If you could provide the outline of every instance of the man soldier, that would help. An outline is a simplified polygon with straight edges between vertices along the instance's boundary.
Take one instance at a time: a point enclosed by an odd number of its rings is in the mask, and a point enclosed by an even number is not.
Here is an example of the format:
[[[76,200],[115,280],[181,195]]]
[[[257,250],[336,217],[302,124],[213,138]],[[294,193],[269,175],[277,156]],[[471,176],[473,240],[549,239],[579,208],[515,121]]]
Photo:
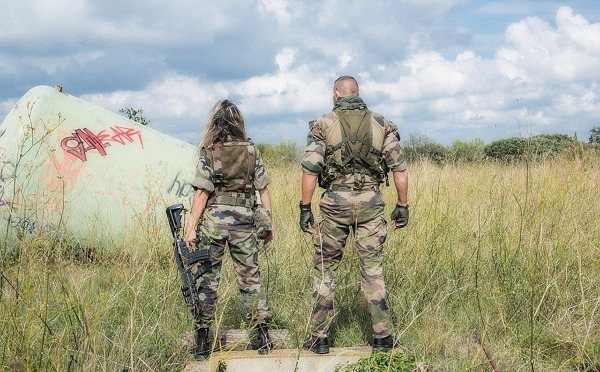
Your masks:
[[[319,354],[329,353],[328,332],[333,316],[336,274],[348,236],[352,230],[359,259],[362,292],[371,320],[373,332],[373,350],[389,351],[399,345],[390,330],[390,313],[387,302],[383,272],[384,254],[383,245],[387,236],[386,222],[384,218],[384,201],[379,189],[382,182],[388,183],[388,171],[392,171],[394,184],[397,192],[397,204],[390,217],[397,229],[406,226],[409,217],[407,199],[408,180],[407,167],[401,147],[399,135],[396,126],[382,116],[369,110],[359,95],[358,82],[352,76],[343,76],[334,81],[333,92],[333,110],[310,123],[308,142],[302,162],[302,198],[300,202],[300,226],[303,231],[312,234],[314,249],[313,259],[314,263],[313,296],[316,304],[312,316],[312,330],[303,347]],[[320,215],[315,225],[311,207],[311,201],[317,182],[324,191],[319,203]]]

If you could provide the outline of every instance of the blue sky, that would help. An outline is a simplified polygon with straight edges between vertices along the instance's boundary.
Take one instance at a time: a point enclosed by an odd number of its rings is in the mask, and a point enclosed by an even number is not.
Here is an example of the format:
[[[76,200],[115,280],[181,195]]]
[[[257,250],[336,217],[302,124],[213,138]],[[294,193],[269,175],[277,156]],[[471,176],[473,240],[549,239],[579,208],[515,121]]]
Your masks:
[[[245,115],[248,134],[258,143],[275,143],[293,139],[304,145],[308,122],[331,109],[331,84],[338,75],[354,75],[360,83],[361,95],[370,107],[396,123],[404,140],[413,134],[424,134],[445,145],[480,138],[487,143],[502,138],[549,133],[575,134],[586,142],[591,128],[600,124],[600,1],[538,1],[396,0],[328,0],[312,1],[272,0],[103,0],[0,0],[0,117],[4,117],[23,94],[36,85],[60,85],[68,93],[117,113],[121,107],[143,108],[150,127],[191,143],[197,143],[202,135],[208,112],[217,100],[227,98],[237,102]]]

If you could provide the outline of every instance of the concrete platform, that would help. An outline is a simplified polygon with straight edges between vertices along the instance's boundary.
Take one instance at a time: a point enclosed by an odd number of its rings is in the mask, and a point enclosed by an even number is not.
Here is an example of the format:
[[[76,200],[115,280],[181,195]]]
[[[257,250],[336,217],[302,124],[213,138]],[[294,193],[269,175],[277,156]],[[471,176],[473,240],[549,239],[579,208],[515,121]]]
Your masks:
[[[214,341],[217,348],[229,351],[238,350],[236,351],[245,350],[257,349],[258,345],[257,346],[258,339],[256,335],[256,331],[243,330],[239,329],[233,329],[229,330],[219,330],[216,335],[213,331],[209,331],[209,344],[213,345]],[[289,346],[289,331],[286,329],[269,329],[268,333],[276,349],[284,349]],[[194,332],[185,332],[182,337],[184,345],[191,353],[195,345]],[[213,340],[216,336],[217,340]]]
[[[220,360],[226,362],[226,372],[259,372],[263,371],[274,372],[333,372],[336,366],[348,363],[354,363],[360,359],[371,355],[372,347],[364,346],[365,347],[331,348],[329,354],[317,355],[310,351],[291,349],[276,349],[267,355],[259,355],[256,350],[232,351],[225,351],[213,353],[210,358],[204,361],[196,361],[188,363],[183,372],[216,372]]]

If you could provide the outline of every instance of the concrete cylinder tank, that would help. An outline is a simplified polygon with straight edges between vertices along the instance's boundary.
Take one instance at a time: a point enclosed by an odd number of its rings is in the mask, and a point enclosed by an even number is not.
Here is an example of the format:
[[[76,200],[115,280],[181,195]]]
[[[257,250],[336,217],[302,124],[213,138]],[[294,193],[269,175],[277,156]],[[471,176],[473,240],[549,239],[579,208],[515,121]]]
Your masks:
[[[74,240],[79,244],[116,244],[120,246],[155,238],[162,234],[170,234],[165,215],[165,207],[179,202],[189,207],[193,191],[189,182],[195,177],[196,147],[62,92],[61,87],[38,86],[27,92],[12,109],[0,126],[0,182],[1,243],[4,247],[27,237],[54,238]]]

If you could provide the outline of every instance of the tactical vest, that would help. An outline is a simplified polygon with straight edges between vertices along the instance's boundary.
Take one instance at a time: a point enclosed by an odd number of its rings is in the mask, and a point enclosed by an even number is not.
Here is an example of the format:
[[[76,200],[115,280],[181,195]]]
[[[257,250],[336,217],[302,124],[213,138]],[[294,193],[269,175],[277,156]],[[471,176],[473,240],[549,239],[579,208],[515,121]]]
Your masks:
[[[373,123],[371,111],[367,110],[343,110],[335,110],[339,120],[334,123],[327,131],[326,139],[325,167],[319,180],[319,185],[326,189],[335,181],[354,174],[354,183],[352,187],[359,190],[364,186],[365,176],[369,176],[379,184],[384,181],[388,184],[387,176],[388,168],[382,153],[385,132],[385,128],[381,125]]]
[[[255,208],[256,198],[253,184],[256,160],[256,153],[252,141],[233,141],[215,144],[211,147],[213,166],[213,182],[215,189],[209,198],[207,205],[216,204],[220,204],[236,206],[243,206],[251,208]]]

